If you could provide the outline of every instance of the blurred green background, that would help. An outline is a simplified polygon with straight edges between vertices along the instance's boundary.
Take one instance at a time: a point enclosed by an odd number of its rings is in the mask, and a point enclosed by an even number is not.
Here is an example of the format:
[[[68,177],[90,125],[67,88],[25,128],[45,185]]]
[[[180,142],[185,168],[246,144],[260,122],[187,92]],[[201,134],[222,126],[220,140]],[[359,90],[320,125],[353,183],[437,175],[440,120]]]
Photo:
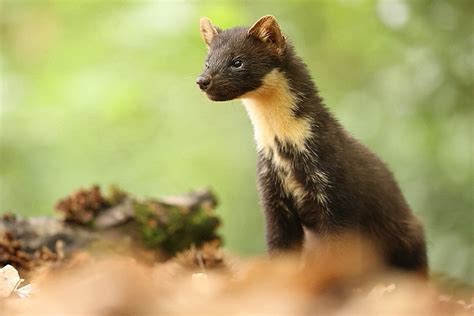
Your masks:
[[[205,186],[213,187],[220,199],[219,213],[223,218],[222,232],[228,249],[241,254],[255,254],[264,252],[263,224],[255,183],[255,152],[251,125],[240,102],[212,103],[195,87],[195,79],[202,69],[206,51],[198,30],[198,18],[205,15],[222,28],[253,24],[261,15],[274,14],[308,65],[327,104],[348,129],[376,152],[391,166],[410,204],[426,224],[431,264],[434,269],[473,283],[474,229],[473,197],[474,193],[473,149],[474,87],[474,1],[383,0],[375,1],[148,1],[3,1],[0,10],[1,41],[0,174],[0,212],[12,211],[24,215],[52,214],[55,201],[76,189],[96,183],[106,186],[113,183],[140,196],[163,196]]]

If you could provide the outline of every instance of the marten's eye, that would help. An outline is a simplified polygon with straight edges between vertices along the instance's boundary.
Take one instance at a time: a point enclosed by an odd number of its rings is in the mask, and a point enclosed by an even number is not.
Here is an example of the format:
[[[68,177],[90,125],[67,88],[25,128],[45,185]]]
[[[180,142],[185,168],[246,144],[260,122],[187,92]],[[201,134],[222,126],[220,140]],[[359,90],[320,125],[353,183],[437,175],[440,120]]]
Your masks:
[[[235,68],[240,68],[243,64],[244,63],[240,60],[236,60],[232,62],[231,66]]]
[[[205,64],[205,68],[208,69],[209,68],[209,64],[207,61]]]

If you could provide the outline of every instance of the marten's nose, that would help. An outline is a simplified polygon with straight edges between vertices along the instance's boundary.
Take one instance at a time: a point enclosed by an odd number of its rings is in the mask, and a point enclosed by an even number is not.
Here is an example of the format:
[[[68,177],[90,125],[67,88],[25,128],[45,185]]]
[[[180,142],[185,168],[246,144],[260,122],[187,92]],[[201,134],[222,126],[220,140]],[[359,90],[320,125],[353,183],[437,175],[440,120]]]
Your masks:
[[[199,85],[200,89],[204,91],[209,87],[211,82],[211,78],[208,76],[199,76],[197,79],[196,83]]]

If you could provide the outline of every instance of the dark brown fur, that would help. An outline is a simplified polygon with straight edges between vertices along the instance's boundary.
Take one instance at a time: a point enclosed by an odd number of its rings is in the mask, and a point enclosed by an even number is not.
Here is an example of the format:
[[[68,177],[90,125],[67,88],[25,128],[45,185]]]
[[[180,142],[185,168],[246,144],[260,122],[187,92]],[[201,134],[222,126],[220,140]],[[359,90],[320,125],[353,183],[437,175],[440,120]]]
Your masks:
[[[258,149],[258,179],[262,204],[265,212],[267,241],[270,250],[275,251],[299,248],[303,245],[306,230],[318,237],[348,232],[359,234],[366,237],[373,242],[388,265],[405,270],[427,273],[427,260],[423,229],[406,202],[392,174],[385,165],[376,155],[346,132],[324,105],[304,63],[297,57],[291,44],[285,39],[273,17],[267,16],[261,19],[251,28],[235,28],[223,31],[215,28],[215,32],[206,31],[212,24],[207,20],[200,21],[203,37],[210,48],[205,71],[198,79],[198,83],[211,100],[220,101],[252,97],[263,89],[282,89],[287,86],[293,102],[287,105],[291,110],[290,118],[284,118],[296,124],[307,122],[310,127],[306,132],[303,145],[299,145],[290,138],[281,139],[277,136],[269,140],[273,145]],[[272,86],[266,88],[268,75],[272,73],[281,74],[283,88]],[[268,111],[269,104],[257,105],[261,111]],[[233,66],[236,59],[243,62],[239,68]],[[293,186],[289,188],[285,180],[287,176]]]

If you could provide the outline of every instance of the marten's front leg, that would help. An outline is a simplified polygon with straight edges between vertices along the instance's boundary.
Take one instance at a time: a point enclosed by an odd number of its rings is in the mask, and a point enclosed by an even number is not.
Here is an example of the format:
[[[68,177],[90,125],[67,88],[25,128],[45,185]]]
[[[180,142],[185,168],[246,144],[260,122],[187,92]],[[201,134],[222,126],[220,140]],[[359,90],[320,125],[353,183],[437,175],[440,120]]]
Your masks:
[[[265,214],[266,226],[266,238],[268,250],[273,253],[288,250],[296,250],[301,248],[304,240],[304,232],[296,211],[294,208],[293,202],[283,190],[280,180],[274,168],[269,161],[261,158],[258,164],[258,179],[262,205]]]
[[[301,248],[304,238],[304,232],[298,218],[287,207],[274,205],[271,207],[265,207],[266,231],[266,238],[268,250],[272,253],[276,253],[287,250],[297,250]]]

